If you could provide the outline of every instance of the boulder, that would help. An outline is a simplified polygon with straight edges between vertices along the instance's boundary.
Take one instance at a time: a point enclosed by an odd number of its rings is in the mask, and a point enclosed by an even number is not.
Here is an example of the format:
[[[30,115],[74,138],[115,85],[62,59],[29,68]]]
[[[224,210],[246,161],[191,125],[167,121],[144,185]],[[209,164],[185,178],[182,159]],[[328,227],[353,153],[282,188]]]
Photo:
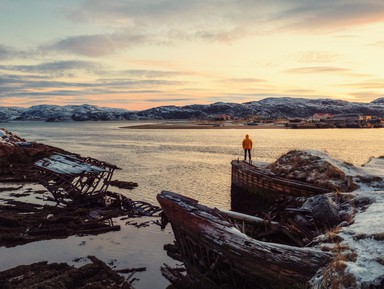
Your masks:
[[[302,208],[309,210],[312,212],[313,219],[316,225],[322,227],[332,227],[337,225],[340,221],[339,212],[340,208],[329,196],[325,195],[318,195],[307,199],[307,201],[303,204]]]

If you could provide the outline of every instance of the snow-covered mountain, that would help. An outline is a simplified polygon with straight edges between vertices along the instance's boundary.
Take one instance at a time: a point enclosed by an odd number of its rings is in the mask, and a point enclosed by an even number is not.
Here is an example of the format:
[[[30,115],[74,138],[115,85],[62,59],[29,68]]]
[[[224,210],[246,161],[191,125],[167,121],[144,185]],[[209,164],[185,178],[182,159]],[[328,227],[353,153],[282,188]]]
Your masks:
[[[180,107],[174,106],[163,106],[149,109],[137,112],[129,112],[124,116],[128,119],[201,119],[211,118],[223,115],[242,118],[252,115],[257,115],[264,118],[279,118],[283,117],[292,118],[306,118],[311,116],[316,113],[329,113],[333,114],[346,113],[361,113],[365,115],[372,115],[380,117],[384,117],[384,98],[373,101],[370,103],[361,103],[327,99],[316,99],[290,98],[285,97],[281,98],[268,98],[258,101],[248,102],[240,104],[238,103],[226,103],[220,102],[207,105],[189,105]]]
[[[3,121],[15,119],[21,115],[25,110],[24,108],[16,107],[0,107],[0,121]]]
[[[30,120],[53,121],[87,121],[91,120],[95,121],[100,120],[118,120],[125,119],[124,114],[128,112],[128,111],[124,109],[99,107],[92,105],[85,104],[81,105],[68,105],[64,106],[52,105],[38,105],[27,108],[13,107],[0,107],[0,121],[19,120]]]
[[[240,118],[244,118],[253,115],[257,115],[264,118],[279,118],[283,117],[292,118],[306,118],[311,116],[316,113],[330,113],[334,114],[343,113],[361,113],[365,115],[372,115],[383,118],[384,116],[384,98],[380,98],[369,103],[350,102],[330,99],[310,99],[281,97],[283,98],[267,98],[262,100],[243,103],[227,103],[221,102],[205,105],[198,104],[183,106],[162,106],[140,111],[131,111],[123,109],[113,108],[108,108],[85,104],[81,105],[68,105],[64,106],[50,105],[40,105],[27,108],[13,107],[0,107],[0,121],[19,120],[67,121],[82,121],[138,119],[206,119],[213,118],[224,115]]]

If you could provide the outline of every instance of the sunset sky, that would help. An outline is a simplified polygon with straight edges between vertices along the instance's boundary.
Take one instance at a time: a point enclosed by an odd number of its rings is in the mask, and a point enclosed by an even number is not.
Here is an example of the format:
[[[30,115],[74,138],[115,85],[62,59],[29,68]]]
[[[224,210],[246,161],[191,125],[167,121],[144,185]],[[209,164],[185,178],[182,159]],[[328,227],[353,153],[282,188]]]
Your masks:
[[[384,0],[172,0],[0,0],[0,106],[29,106],[41,104],[90,104],[107,107],[118,107],[135,110],[165,105],[208,104],[221,101],[239,103],[273,97],[331,98],[350,101],[368,102],[384,96]]]

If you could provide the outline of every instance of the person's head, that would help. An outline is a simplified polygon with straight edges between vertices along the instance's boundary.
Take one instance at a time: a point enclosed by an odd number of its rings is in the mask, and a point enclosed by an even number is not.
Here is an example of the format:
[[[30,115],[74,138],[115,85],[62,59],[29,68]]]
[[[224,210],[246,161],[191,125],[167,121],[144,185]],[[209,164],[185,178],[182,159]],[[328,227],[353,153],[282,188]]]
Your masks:
[[[249,135],[247,133],[245,137],[248,138],[249,138]]]

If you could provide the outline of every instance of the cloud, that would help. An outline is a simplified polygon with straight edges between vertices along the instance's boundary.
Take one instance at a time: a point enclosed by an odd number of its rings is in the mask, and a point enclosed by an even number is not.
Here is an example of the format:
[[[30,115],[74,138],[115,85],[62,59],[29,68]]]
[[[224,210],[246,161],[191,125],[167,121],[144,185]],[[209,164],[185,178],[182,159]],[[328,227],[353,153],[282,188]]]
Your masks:
[[[354,83],[350,83],[340,84],[340,86],[351,87],[361,89],[374,89],[383,90],[384,92],[384,79],[371,79],[367,80]]]
[[[248,36],[258,35],[276,32],[280,29],[291,31],[325,31],[332,29],[340,30],[355,26],[379,22],[384,22],[384,2],[380,0],[363,1],[359,0],[325,0],[319,1],[297,0],[278,0],[274,1],[260,0],[256,1],[248,0],[197,0],[193,1],[177,0],[148,0],[144,1],[132,0],[86,0],[79,6],[66,9],[63,13],[65,19],[86,26],[98,25],[104,33],[83,33],[62,37],[39,47],[43,51],[55,50],[64,53],[92,57],[103,57],[123,50],[145,45],[173,45],[179,42],[197,41],[231,43]],[[20,53],[4,45],[0,45],[0,59],[9,59]],[[317,61],[328,61],[334,56],[323,53],[302,56]]]
[[[131,79],[121,78],[113,79],[107,78],[105,79],[100,79],[96,80],[96,83],[108,87],[120,87],[133,88],[138,87],[159,86],[166,86],[181,85],[186,84],[189,82],[181,81],[164,80],[160,79]]]
[[[374,44],[375,45],[380,46],[384,46],[384,41],[380,41]]]
[[[16,94],[27,91],[32,93],[32,90],[36,91],[37,88],[39,92],[44,90],[48,91],[52,89],[63,88],[86,88],[98,85],[90,83],[69,81],[68,82],[60,81],[50,80],[43,76],[29,75],[4,75],[0,77],[0,87],[1,95],[5,93],[12,93]]]
[[[73,76],[73,73],[81,70],[94,73],[99,72],[103,69],[102,65],[98,63],[89,61],[73,60],[69,60],[67,61],[60,61],[43,63],[35,65],[0,65],[0,69],[10,71],[14,71],[26,73],[38,73],[52,76],[56,77],[69,76]]]
[[[133,34],[129,33],[118,33],[94,35],[87,35],[71,36],[60,40],[48,45],[41,46],[41,50],[55,50],[76,55],[92,57],[99,57],[111,54],[129,47],[140,45],[148,42],[148,36],[137,34]]]
[[[245,31],[250,24],[255,25],[258,31],[275,24],[288,29],[326,29],[330,27],[341,29],[351,26],[379,22],[383,22],[384,9],[384,2],[380,0],[363,1],[359,0],[325,0],[319,1],[297,0],[278,0],[274,1],[260,0],[256,1],[248,0],[197,0],[193,1],[177,0],[165,0],[161,1],[153,0],[142,1],[132,0],[112,0],[108,1],[98,0],[86,0],[80,8],[68,10],[65,16],[73,21],[111,23],[116,26],[123,27],[133,27],[137,29],[160,28],[168,30],[177,29],[181,31],[194,31],[203,38],[210,37],[221,34],[213,31],[227,31],[236,30]]]
[[[251,78],[233,78],[229,79],[225,79],[220,81],[220,82],[227,83],[238,83],[242,84],[246,83],[250,84],[255,83],[265,82],[267,81],[263,79]]]
[[[176,102],[185,102],[194,101],[197,99],[191,98],[182,98],[178,97],[180,98],[148,98],[143,100],[145,101],[159,103],[157,102],[168,103],[174,104]],[[166,104],[164,105],[168,105],[170,104]]]
[[[340,68],[336,67],[324,66],[319,66],[315,67],[306,67],[294,68],[286,70],[284,71],[288,73],[301,74],[305,74],[324,73],[343,73],[350,72],[350,70],[348,69]]]
[[[138,69],[136,70],[131,70],[119,71],[118,73],[119,75],[123,75],[130,76],[138,78],[162,78],[177,77],[183,75],[187,75],[190,73],[184,72],[172,71],[152,70],[142,70]]]
[[[342,54],[330,53],[326,51],[305,51],[307,52],[302,52],[297,56],[297,60],[300,62],[309,63],[323,63],[336,62],[334,61],[339,60],[342,58]]]
[[[287,90],[287,93],[292,94],[306,95],[311,94],[312,96],[315,92],[314,90],[306,89],[291,89]]]
[[[7,47],[3,45],[0,45],[0,60],[3,60],[11,58],[13,56],[13,52]]]
[[[61,52],[91,57],[100,57],[112,54],[127,49],[144,45],[174,45],[179,42],[197,41],[231,43],[248,36],[268,34],[282,30],[291,31],[313,32],[313,30],[326,32],[330,30],[344,30],[351,27],[384,21],[384,2],[380,0],[361,1],[357,0],[325,0],[319,1],[297,0],[256,1],[246,0],[241,1],[233,0],[197,0],[193,1],[177,0],[149,0],[145,1],[131,0],[85,0],[81,6],[66,10],[64,14],[67,20],[82,24],[99,25],[110,32],[101,34],[86,34],[71,36],[58,40],[50,44],[42,46],[43,49],[53,49]],[[317,61],[330,59],[331,55],[306,55]]]
[[[110,23],[116,26],[133,26],[138,27],[142,25],[158,24],[171,25],[177,22],[182,25],[191,21],[201,20],[209,14],[214,18],[226,13],[230,7],[239,7],[239,3],[229,0],[212,1],[208,0],[204,1],[200,0],[191,1],[175,0],[169,0],[159,1],[153,0],[145,1],[129,0],[125,1],[119,0],[113,0],[106,2],[102,0],[86,0],[81,7],[69,10],[65,14],[68,19],[78,22],[97,22]]]
[[[285,20],[288,24],[283,28],[286,30],[313,30],[313,29],[326,31],[331,30],[344,30],[352,27],[375,23],[384,22],[384,2],[380,0],[371,0],[367,1],[353,0],[325,0],[319,1],[293,0],[289,2],[293,5],[288,9],[279,13],[276,18]]]
[[[384,93],[380,93],[369,91],[363,91],[365,92],[353,93],[349,94],[355,97],[354,101],[358,102],[362,102],[371,101],[375,100],[379,98],[383,98],[384,97]]]
[[[131,42],[136,45],[146,43],[168,44],[177,41],[193,41],[197,40],[206,41],[232,42],[249,34],[249,21],[254,22],[255,17],[261,19],[265,17],[262,7],[258,2],[246,1],[223,0],[219,1],[205,0],[185,1],[181,0],[149,1],[129,1],[114,0],[106,2],[101,0],[87,1],[80,7],[65,12],[67,19],[80,23],[95,23],[110,27],[119,34],[128,35],[134,32],[142,37],[145,41]],[[106,44],[115,33],[112,33],[103,40]],[[122,37],[123,41],[128,41]]]
[[[64,62],[55,62],[32,66],[0,66],[0,70],[5,68],[14,70],[18,73],[24,71],[23,75],[9,73],[0,75],[0,98],[16,98],[21,97],[25,98],[29,97],[34,98],[38,96],[51,96],[54,100],[58,95],[70,99],[71,96],[82,97],[85,95],[104,95],[124,94],[128,95],[137,94],[159,94],[163,93],[161,89],[165,87],[175,87],[188,84],[189,82],[177,81],[158,78],[127,78],[123,77],[119,78],[94,78],[87,81],[76,81],[72,80],[66,81],[58,81],[52,78],[46,76],[51,75],[62,69],[93,69],[94,62],[70,61]],[[155,76],[155,71],[149,71],[149,75]],[[132,71],[134,76],[138,71]],[[141,71],[140,74],[145,74],[145,71]],[[161,75],[159,71],[158,75]]]
[[[23,53],[22,52],[8,46],[0,44],[0,60],[8,60],[16,58],[22,56]]]

